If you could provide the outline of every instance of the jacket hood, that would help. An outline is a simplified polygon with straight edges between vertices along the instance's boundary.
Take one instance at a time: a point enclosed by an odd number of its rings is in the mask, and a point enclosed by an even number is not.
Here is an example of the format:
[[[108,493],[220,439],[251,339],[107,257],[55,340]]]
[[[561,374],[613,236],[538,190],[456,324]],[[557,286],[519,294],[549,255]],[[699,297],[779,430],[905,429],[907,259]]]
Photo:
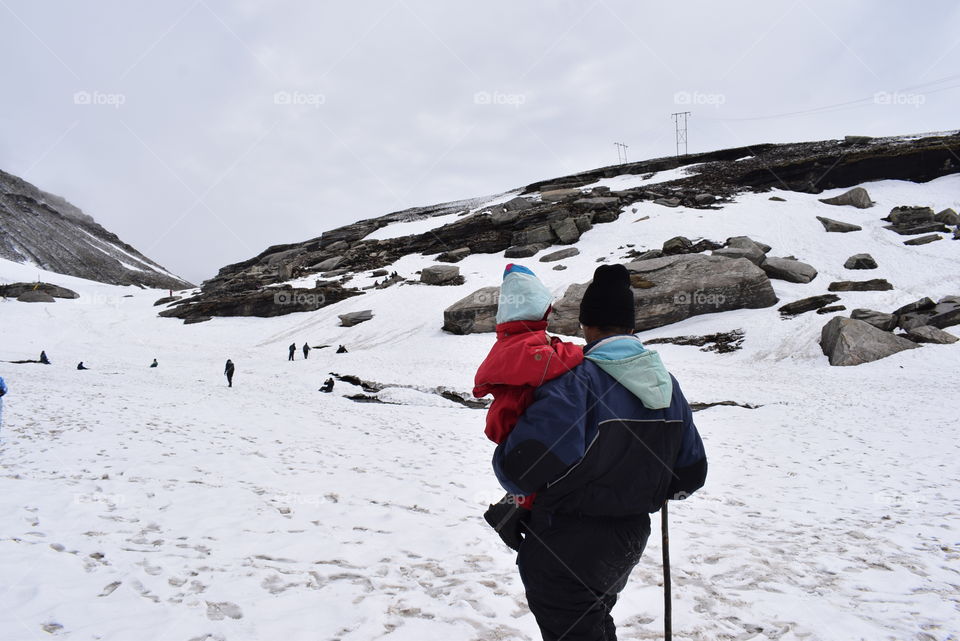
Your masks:
[[[508,264],[504,272],[503,282],[500,290],[496,320],[497,324],[521,320],[530,321],[538,321],[544,319],[552,301],[551,293],[539,280],[532,271],[522,265]]]
[[[671,406],[673,388],[672,379],[656,351],[646,349],[638,337],[630,335],[620,335],[603,339],[585,348],[585,356],[641,400],[647,409],[664,409]]]

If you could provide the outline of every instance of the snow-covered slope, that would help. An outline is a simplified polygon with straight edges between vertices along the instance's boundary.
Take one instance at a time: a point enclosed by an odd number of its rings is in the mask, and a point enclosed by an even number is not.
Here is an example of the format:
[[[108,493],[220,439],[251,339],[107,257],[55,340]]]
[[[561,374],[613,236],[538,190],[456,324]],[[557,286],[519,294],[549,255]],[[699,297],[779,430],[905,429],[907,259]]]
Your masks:
[[[186,281],[172,274],[96,223],[94,219],[61,197],[43,191],[20,178],[0,171],[0,258],[46,270],[116,285],[140,285],[163,289],[179,289],[191,286]]]
[[[441,332],[442,309],[479,287],[498,284],[503,255],[470,255],[459,264],[467,283],[452,288],[397,284],[314,311],[273,318],[219,318],[191,326],[156,317],[155,294],[44,274],[43,279],[80,291],[81,298],[44,305],[0,301],[0,361],[34,359],[44,348],[54,365],[0,363],[11,392],[5,399],[0,485],[0,639],[62,638],[116,640],[218,639],[465,640],[539,639],[511,554],[480,518],[486,504],[501,495],[488,464],[494,446],[483,438],[483,412],[446,403],[428,391],[440,385],[467,392],[493,335],[455,336]],[[711,462],[707,487],[670,510],[675,636],[687,639],[948,639],[960,629],[960,474],[954,403],[960,344],[927,346],[859,367],[829,367],[816,342],[826,317],[810,313],[785,321],[769,308],[702,316],[641,334],[648,338],[741,329],[747,334],[742,351],[721,355],[669,344],[656,346],[692,402],[734,400],[760,408],[716,407],[695,414]],[[719,210],[670,209],[645,202],[583,235],[564,272],[530,258],[526,261],[559,296],[569,283],[588,280],[599,259],[618,261],[628,247],[653,248],[676,234],[720,240],[743,233],[773,246],[772,255],[794,255],[821,270],[810,285],[772,281],[781,302],[821,293],[832,279],[882,277],[894,284],[894,291],[842,293],[844,305],[889,310],[922,297],[960,294],[960,243],[948,240],[911,248],[878,220],[896,204],[959,208],[960,175],[921,184],[888,181],[865,184],[877,205],[868,211],[827,206],[816,200],[838,192],[746,194]],[[657,528],[614,613],[623,638],[660,638],[663,618]],[[388,388],[379,394],[395,404],[358,404],[344,397],[361,389],[340,382],[330,396],[316,391],[330,371],[417,389]],[[865,276],[841,267],[848,255],[868,250],[881,266]],[[816,214],[861,224],[862,233],[826,234]],[[337,314],[372,308],[375,318],[352,328],[339,328]],[[430,258],[410,255],[388,268],[412,277]],[[286,346],[331,345],[288,363]],[[238,366],[233,389],[227,388],[221,371],[228,357]],[[0,278],[20,278],[19,267],[0,262]],[[352,284],[369,285],[375,278],[359,274]]]

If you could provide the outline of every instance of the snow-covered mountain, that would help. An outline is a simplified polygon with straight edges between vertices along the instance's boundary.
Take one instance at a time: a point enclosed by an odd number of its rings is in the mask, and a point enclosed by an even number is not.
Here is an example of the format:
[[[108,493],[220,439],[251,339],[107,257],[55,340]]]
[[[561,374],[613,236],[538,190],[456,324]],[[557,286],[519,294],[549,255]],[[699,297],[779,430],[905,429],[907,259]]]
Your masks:
[[[433,234],[449,239],[451,221],[477,216],[509,202],[525,189],[440,213],[377,224],[362,237],[388,253],[363,261],[357,239],[346,241],[346,272],[282,274],[283,261],[256,260],[223,274],[220,297],[264,289],[280,307],[319,278],[356,293],[306,311],[265,317],[218,317],[190,326],[157,316],[156,293],[44,273],[41,279],[79,292],[79,298],[47,305],[0,300],[0,374],[8,383],[0,457],[0,575],[5,578],[0,610],[0,639],[203,640],[289,639],[517,641],[539,639],[511,554],[480,517],[487,504],[502,494],[489,467],[493,446],[483,435],[483,412],[457,402],[493,341],[492,334],[444,332],[444,311],[473,292],[498,285],[505,262],[529,265],[560,300],[572,284],[587,282],[599,262],[634,261],[680,236],[717,242],[743,235],[770,247],[768,256],[795,257],[819,272],[809,283],[769,278],[777,306],[703,313],[638,334],[659,353],[692,402],[711,465],[706,487],[670,510],[674,633],[677,638],[739,640],[951,639],[960,628],[957,564],[960,554],[960,454],[954,403],[960,344],[929,344],[855,367],[831,367],[818,342],[824,325],[859,308],[890,312],[916,301],[960,294],[960,244],[949,233],[928,244],[911,245],[883,219],[898,206],[960,210],[960,173],[852,181],[813,194],[780,186],[722,192],[719,177],[709,207],[678,183],[696,173],[666,166],[641,172],[612,168],[573,189],[588,193],[602,187],[628,196],[578,194],[579,198],[617,198],[567,247],[578,254],[542,263],[547,247],[526,258],[507,258],[503,249],[457,256],[460,280],[437,286],[420,281],[440,252],[403,251]],[[663,622],[659,535],[655,531],[614,612],[621,638],[661,638]],[[781,316],[778,306],[831,292],[846,309]],[[661,339],[742,334],[741,349],[720,353]],[[854,186],[865,187],[873,204],[865,209],[821,202]],[[890,283],[890,289],[830,292],[830,283],[868,279]],[[868,252],[878,266],[865,272],[847,267],[849,257]],[[288,344],[315,346],[308,360],[287,361]],[[818,216],[861,227],[858,232],[828,232]],[[25,266],[0,261],[0,278],[18,281]],[[368,310],[373,318],[344,327],[339,316]],[[222,374],[227,357],[237,365],[233,389]],[[332,372],[339,377],[332,395],[316,391]],[[522,196],[540,203],[551,190],[535,187]],[[35,359],[43,348],[53,365],[8,362]],[[717,175],[740,168],[714,164]]]
[[[61,197],[45,192],[16,176],[0,171],[0,258],[54,272],[115,285],[135,285],[163,289],[182,289],[193,285],[171,273],[95,222],[93,218]]]

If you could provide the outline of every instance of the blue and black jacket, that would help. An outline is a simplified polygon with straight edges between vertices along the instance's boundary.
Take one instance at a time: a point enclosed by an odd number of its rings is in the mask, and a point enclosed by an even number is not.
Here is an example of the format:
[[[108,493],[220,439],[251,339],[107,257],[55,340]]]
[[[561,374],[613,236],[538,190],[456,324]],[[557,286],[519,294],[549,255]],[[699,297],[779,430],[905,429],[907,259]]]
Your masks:
[[[603,516],[629,516],[658,511],[668,498],[684,498],[704,485],[708,465],[703,445],[692,418],[692,412],[676,380],[668,372],[655,351],[645,349],[639,339],[631,335],[617,335],[586,345],[584,362],[567,373],[536,388],[535,398],[506,440],[497,447],[492,465],[500,482],[508,492],[525,495],[537,492],[535,508],[557,513]]]

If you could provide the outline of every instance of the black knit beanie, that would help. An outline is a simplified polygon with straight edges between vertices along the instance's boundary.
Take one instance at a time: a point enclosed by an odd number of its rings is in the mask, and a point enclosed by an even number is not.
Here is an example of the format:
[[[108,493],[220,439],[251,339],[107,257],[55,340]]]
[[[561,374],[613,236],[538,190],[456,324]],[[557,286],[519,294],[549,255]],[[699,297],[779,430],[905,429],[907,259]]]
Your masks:
[[[623,265],[615,264],[613,265],[601,265],[596,269],[593,280],[584,293],[580,305],[579,321],[582,325],[598,327],[617,327],[633,330],[635,323],[635,310],[633,293],[630,287],[629,273]]]

